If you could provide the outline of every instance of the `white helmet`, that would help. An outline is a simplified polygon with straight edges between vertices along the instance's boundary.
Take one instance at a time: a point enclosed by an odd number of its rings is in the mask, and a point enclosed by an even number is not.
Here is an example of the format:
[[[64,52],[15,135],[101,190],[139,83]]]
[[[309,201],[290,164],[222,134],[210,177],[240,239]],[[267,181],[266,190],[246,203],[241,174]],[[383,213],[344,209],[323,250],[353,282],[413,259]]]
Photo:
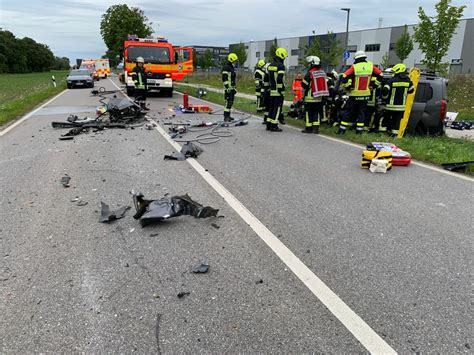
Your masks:
[[[306,61],[311,64],[314,65],[319,65],[320,63],[320,58],[316,56],[308,56],[307,58],[306,56]]]
[[[362,50],[360,50],[356,52],[354,58],[355,59],[363,58],[367,58],[367,57],[366,53]]]
[[[144,58],[140,56],[136,58],[135,62],[138,63],[144,63]]]

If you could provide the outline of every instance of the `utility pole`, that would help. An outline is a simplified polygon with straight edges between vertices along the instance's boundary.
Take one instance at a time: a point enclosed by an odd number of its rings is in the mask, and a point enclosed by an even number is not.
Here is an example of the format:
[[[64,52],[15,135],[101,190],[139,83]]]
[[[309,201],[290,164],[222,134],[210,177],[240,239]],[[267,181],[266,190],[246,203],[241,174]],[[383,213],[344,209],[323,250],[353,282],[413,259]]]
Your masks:
[[[350,8],[341,8],[342,11],[346,11],[347,13],[346,33],[346,38],[345,51],[348,51],[349,33],[349,26]],[[344,58],[344,71],[347,65],[347,60],[348,59]]]

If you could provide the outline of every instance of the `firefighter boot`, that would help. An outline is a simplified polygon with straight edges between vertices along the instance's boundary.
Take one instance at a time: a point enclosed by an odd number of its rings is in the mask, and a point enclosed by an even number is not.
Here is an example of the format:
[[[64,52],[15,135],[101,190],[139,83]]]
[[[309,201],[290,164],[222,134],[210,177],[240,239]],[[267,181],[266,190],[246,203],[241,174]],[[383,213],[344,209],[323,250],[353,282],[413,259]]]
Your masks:
[[[313,127],[304,127],[306,128],[301,131],[303,133],[313,133]]]
[[[319,126],[313,126],[313,132],[311,133],[318,134],[319,134]]]
[[[277,124],[272,124],[270,130],[270,131],[275,132],[282,132],[282,130],[283,129],[279,128]]]

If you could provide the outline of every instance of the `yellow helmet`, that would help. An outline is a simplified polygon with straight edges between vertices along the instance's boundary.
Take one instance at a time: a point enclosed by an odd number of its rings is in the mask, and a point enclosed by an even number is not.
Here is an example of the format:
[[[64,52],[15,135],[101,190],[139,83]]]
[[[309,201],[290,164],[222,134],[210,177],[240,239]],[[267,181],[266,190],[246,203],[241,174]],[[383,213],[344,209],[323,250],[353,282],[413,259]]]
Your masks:
[[[238,60],[238,56],[234,53],[230,53],[227,58],[230,63],[233,63],[237,61]]]
[[[406,71],[406,65],[402,63],[398,63],[400,64],[396,64],[392,69],[392,70],[395,74],[402,73]]]
[[[258,69],[259,68],[262,68],[266,63],[264,59],[260,59],[257,64]]]
[[[284,60],[288,55],[287,51],[286,50],[286,49],[280,47],[280,48],[277,49],[275,53],[276,56]]]

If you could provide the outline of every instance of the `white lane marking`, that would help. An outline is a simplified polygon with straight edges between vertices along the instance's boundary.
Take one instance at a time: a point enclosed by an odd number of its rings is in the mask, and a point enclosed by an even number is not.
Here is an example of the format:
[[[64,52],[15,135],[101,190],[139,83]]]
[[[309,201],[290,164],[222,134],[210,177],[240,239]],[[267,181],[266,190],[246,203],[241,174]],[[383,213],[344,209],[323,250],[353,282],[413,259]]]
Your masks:
[[[55,100],[69,90],[70,89],[66,89],[61,92],[43,104],[32,111],[25,115],[9,126],[0,132],[0,137],[4,135],[29,118],[45,106]]]
[[[374,354],[396,354],[395,350],[388,345],[371,327],[348,306],[320,279],[289,249],[232,194],[195,159],[189,158],[186,160],[196,171],[228,204],[252,229],[306,286],[328,309],[354,336],[368,351]],[[179,151],[181,147],[177,142],[173,141],[163,128],[154,120],[149,119],[156,124],[155,128],[168,143],[174,148]],[[112,81],[117,88],[119,87]]]
[[[415,160],[412,160],[412,164],[417,166],[437,172],[454,177],[468,181],[474,182],[474,178],[467,176],[469,175],[464,175],[460,173],[457,173],[442,169],[442,168]],[[319,137],[335,142],[349,146],[359,149],[363,149],[366,147],[363,145],[347,141],[333,137],[322,134],[320,134]],[[235,110],[243,114],[247,114],[256,119],[261,121],[261,117],[256,116],[241,111]],[[211,102],[190,95],[188,96],[205,103]],[[285,126],[291,129],[298,130],[301,129],[296,127],[290,126]],[[223,107],[219,104],[211,103],[216,106]],[[183,93],[177,92],[177,93],[181,95]]]

